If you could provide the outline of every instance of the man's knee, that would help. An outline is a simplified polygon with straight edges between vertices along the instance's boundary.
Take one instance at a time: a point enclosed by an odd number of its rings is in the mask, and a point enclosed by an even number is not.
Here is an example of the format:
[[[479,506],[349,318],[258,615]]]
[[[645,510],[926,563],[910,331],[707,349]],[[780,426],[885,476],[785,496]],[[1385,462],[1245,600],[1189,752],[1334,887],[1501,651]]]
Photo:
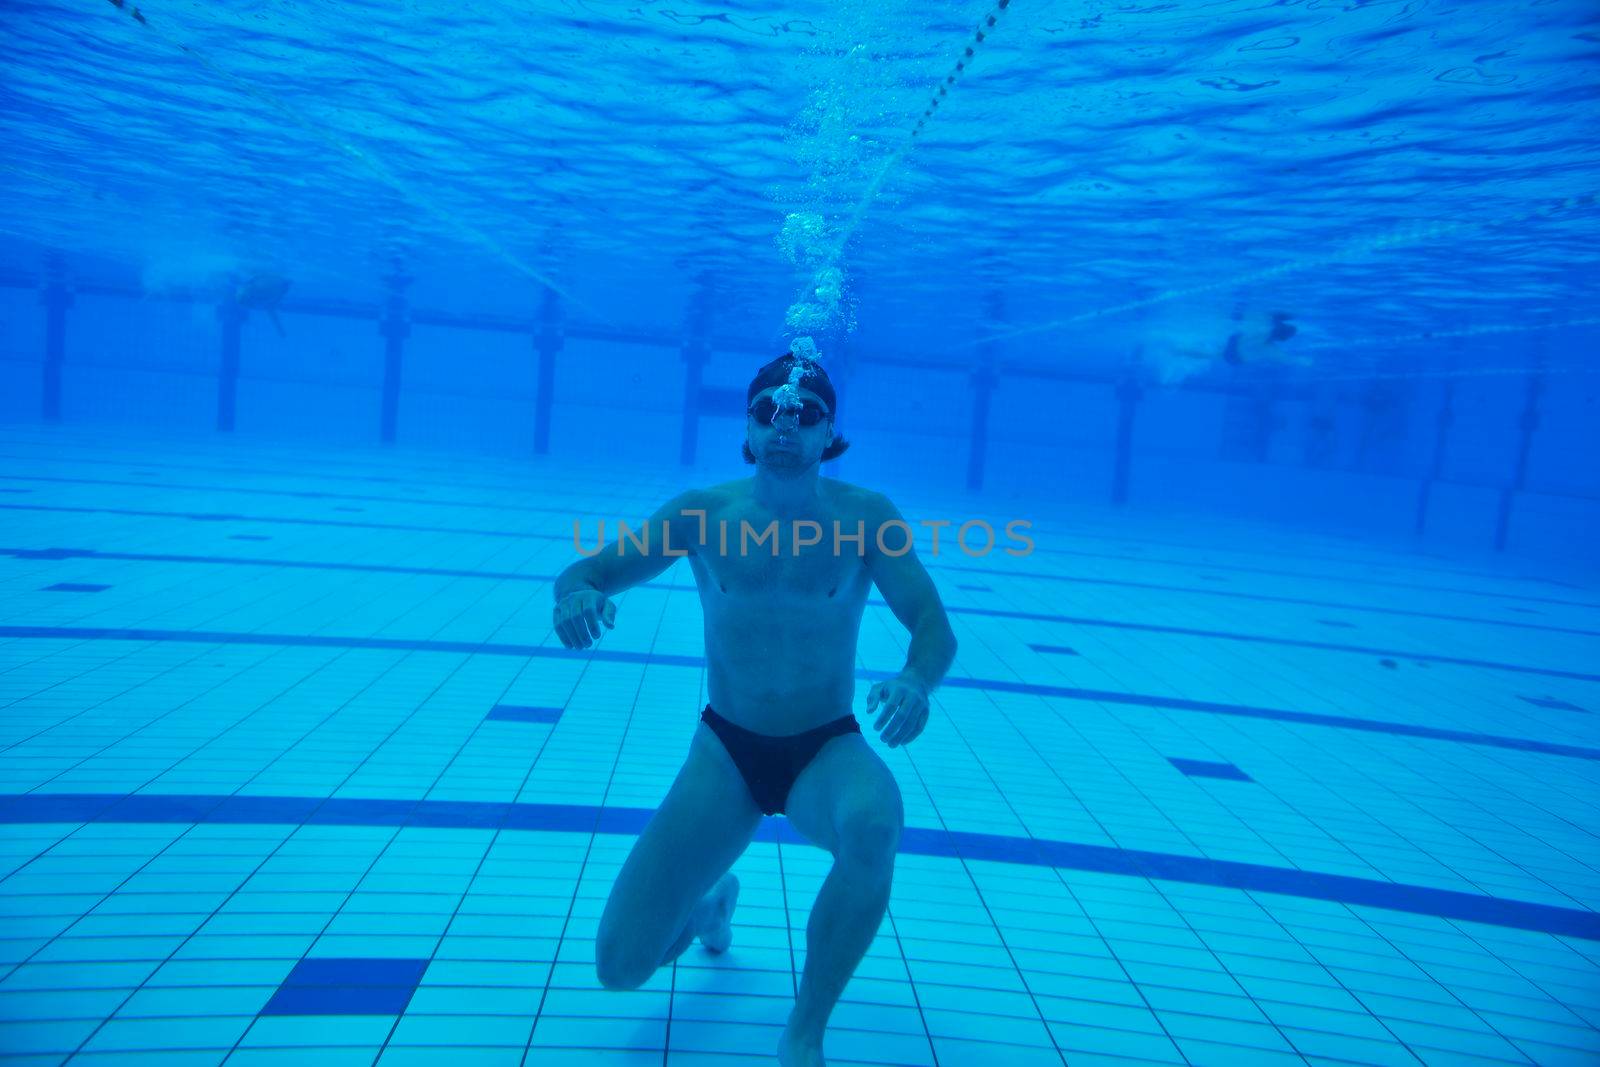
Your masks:
[[[887,867],[892,866],[901,836],[902,823],[897,813],[878,813],[874,812],[844,819],[838,829],[838,859],[860,865]]]
[[[596,974],[601,985],[607,990],[624,991],[637,989],[646,983],[654,973],[656,967],[639,959],[636,953],[629,953],[625,947],[608,943],[605,938],[596,944]]]

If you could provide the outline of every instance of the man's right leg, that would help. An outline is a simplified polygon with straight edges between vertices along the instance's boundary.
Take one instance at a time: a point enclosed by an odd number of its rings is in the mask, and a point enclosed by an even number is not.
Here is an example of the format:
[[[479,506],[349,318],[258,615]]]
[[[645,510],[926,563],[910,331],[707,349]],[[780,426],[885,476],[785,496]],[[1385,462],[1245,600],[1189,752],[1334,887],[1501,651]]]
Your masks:
[[[696,906],[746,849],[762,817],[732,759],[703,722],[697,726],[684,764],[662,803],[641,834],[621,868],[601,918],[596,944],[596,964],[599,981],[608,989],[634,989],[646,982],[659,966],[685,950],[697,932],[692,924]]]

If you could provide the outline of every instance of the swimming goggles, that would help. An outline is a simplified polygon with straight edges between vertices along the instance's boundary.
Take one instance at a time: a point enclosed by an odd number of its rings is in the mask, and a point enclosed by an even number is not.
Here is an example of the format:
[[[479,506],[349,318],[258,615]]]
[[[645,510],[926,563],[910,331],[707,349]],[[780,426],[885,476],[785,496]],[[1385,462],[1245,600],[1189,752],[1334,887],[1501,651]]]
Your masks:
[[[792,406],[785,406],[781,409],[786,412],[796,412],[799,425],[807,427],[813,426],[829,416],[828,411],[816,401],[808,399],[801,402],[798,409]],[[768,423],[774,422],[780,407],[769,397],[763,397],[756,400],[748,409],[748,414],[760,421]]]

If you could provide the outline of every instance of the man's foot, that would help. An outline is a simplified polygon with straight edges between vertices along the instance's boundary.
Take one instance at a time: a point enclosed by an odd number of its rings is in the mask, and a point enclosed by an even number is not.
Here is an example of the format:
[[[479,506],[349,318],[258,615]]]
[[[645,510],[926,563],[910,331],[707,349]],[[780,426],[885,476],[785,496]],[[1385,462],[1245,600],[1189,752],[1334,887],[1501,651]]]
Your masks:
[[[825,1067],[820,1036],[813,1039],[801,1035],[793,1027],[792,1022],[784,1030],[778,1049],[778,1061],[782,1067]]]
[[[708,951],[718,954],[725,952],[732,943],[731,917],[737,900],[739,885],[737,878],[730,873],[725,873],[699,904],[700,913],[698,927],[700,941]]]

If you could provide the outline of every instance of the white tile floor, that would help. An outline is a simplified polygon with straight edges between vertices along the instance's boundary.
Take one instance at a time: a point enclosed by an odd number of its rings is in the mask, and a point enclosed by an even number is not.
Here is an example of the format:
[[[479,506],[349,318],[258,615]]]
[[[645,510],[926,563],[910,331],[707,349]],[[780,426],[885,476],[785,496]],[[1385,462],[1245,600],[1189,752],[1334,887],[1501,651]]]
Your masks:
[[[636,824],[669,785],[704,702],[698,602],[683,566],[620,598],[619,624],[593,656],[562,652],[548,630],[548,579],[570,560],[573,516],[640,518],[679,487],[676,473],[151,439],[16,426],[0,430],[0,1028],[0,1052],[17,1063],[769,1064],[805,953],[805,921],[830,857],[787,836],[758,839],[735,868],[744,883],[733,950],[718,958],[694,948],[636,993],[604,992],[594,979],[592,934]],[[1032,557],[925,557],[951,610],[962,651],[927,733],[907,749],[883,750],[904,793],[908,823],[889,916],[832,1021],[830,1064],[1590,1063],[1600,1060],[1600,850],[1597,846],[1600,593],[1545,576],[1231,524],[1166,523],[1101,514],[1038,523]],[[863,623],[860,681],[902,663],[905,633],[878,604]],[[498,705],[558,709],[556,723],[485,719]],[[960,502],[908,495],[908,518],[950,516]]]

